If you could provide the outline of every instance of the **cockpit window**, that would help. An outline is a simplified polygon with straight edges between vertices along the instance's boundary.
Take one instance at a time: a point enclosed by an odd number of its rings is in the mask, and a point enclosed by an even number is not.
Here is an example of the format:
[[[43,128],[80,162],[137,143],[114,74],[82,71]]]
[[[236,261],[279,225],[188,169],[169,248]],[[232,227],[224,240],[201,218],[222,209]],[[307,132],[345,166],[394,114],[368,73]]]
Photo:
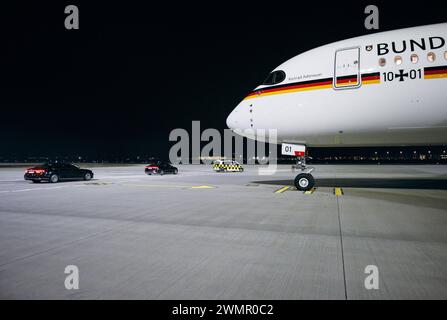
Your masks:
[[[284,80],[286,76],[285,72],[281,70],[277,70],[269,74],[268,76],[263,83],[263,85],[272,85],[277,84],[283,81],[285,81]]]
[[[270,85],[274,84],[274,72],[272,72],[272,74],[271,72],[265,80],[264,79],[263,85]]]

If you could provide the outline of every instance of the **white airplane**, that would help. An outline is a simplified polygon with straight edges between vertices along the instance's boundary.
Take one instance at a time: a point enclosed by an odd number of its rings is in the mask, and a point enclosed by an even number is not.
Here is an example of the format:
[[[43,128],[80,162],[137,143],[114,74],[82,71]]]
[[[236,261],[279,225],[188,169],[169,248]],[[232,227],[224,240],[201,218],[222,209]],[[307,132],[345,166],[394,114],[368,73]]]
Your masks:
[[[306,146],[313,147],[439,145],[447,143],[447,23],[436,24],[377,33],[328,44],[298,55],[280,65],[270,73],[264,83],[251,92],[227,117],[227,126],[235,132],[252,139],[263,140],[246,129],[277,129],[278,143],[282,143],[282,153],[298,156],[301,161],[303,171],[294,180],[298,190],[310,190],[314,184],[314,179],[305,165]]]

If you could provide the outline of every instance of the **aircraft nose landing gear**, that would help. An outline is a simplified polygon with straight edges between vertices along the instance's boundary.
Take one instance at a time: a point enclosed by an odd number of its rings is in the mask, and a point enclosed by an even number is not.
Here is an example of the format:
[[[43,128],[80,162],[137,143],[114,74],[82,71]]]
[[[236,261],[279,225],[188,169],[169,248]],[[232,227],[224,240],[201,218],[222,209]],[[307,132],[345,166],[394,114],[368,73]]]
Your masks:
[[[282,155],[291,155],[297,157],[297,164],[291,167],[294,169],[299,169],[302,171],[295,178],[294,183],[297,190],[303,191],[307,191],[312,189],[315,184],[315,180],[311,173],[315,169],[311,167],[307,167],[306,162],[306,148],[304,145],[288,144],[282,143]]]
[[[306,167],[305,160],[304,156],[303,159],[297,162],[301,162],[299,165],[302,172],[298,174],[295,178],[294,182],[296,189],[302,191],[306,191],[310,190],[314,187],[315,183],[315,180],[311,173],[311,172],[315,169],[310,167]]]

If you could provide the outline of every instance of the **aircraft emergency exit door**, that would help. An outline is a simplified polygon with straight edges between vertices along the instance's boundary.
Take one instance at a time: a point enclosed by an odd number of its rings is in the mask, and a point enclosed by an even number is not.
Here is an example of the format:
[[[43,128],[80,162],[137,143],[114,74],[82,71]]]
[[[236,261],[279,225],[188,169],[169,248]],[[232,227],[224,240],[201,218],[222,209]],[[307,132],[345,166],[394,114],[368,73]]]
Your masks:
[[[340,89],[357,88],[361,85],[360,66],[360,50],[359,46],[354,48],[348,48],[335,51],[335,63],[333,85],[335,89]]]

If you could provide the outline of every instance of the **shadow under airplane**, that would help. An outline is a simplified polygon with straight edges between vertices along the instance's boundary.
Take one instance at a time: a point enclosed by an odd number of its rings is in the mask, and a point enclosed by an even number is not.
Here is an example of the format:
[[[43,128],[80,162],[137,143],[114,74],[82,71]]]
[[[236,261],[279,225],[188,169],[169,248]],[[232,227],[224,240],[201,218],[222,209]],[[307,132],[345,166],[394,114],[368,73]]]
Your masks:
[[[410,189],[436,189],[447,190],[447,180],[441,179],[400,179],[392,178],[394,179],[378,178],[324,178],[315,180],[315,187],[324,187],[369,188],[387,188]],[[294,185],[294,180],[272,180],[268,181],[254,181],[251,183],[274,185]]]

